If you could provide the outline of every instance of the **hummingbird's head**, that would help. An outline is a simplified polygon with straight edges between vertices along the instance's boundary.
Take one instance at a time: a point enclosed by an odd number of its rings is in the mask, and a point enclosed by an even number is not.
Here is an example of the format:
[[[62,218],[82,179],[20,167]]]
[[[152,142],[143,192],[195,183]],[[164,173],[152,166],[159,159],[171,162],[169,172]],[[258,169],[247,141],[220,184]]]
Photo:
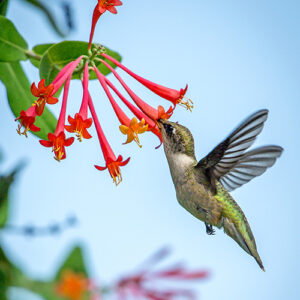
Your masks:
[[[194,157],[194,140],[192,135],[189,129],[177,123],[171,122],[167,120],[163,119],[159,119],[158,122],[161,128],[162,139],[164,146],[166,152],[176,154],[185,154],[189,156]]]

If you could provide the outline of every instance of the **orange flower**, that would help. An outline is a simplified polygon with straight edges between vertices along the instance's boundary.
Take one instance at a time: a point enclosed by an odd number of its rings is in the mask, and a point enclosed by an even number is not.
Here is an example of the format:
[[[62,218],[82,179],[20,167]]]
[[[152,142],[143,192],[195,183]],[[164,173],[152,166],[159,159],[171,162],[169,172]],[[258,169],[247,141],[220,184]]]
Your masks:
[[[174,108],[170,107],[166,113],[165,110],[160,104],[158,107],[158,119],[168,119],[172,116]]]
[[[40,144],[46,147],[52,147],[55,156],[54,158],[59,162],[61,160],[66,158],[66,153],[65,148],[66,146],[70,146],[74,142],[74,138],[73,137],[69,138],[66,139],[65,133],[62,130],[60,133],[56,135],[51,133],[48,133],[48,140],[39,140]]]
[[[54,133],[48,133],[48,140],[39,140],[40,144],[46,147],[52,147],[55,156],[54,158],[59,162],[61,160],[66,158],[66,153],[65,148],[66,146],[70,146],[74,141],[74,137],[68,138],[66,140],[65,132],[64,134],[66,108],[67,106],[67,100],[71,78],[72,75],[70,75],[67,80],[64,88],[64,92],[63,97],[62,106],[58,121],[57,126]]]
[[[82,274],[73,272],[74,271],[65,271],[62,275],[61,281],[59,283],[56,290],[59,295],[68,299],[73,300],[78,300],[82,299],[83,295],[88,291],[88,287],[89,283],[87,278]]]
[[[127,135],[127,139],[125,143],[122,144],[126,144],[131,142],[134,140],[137,144],[140,148],[141,147],[139,139],[138,134],[141,134],[147,131],[148,129],[148,124],[145,125],[145,120],[143,119],[138,123],[137,119],[134,117],[133,117],[130,122],[129,126],[121,125],[119,127],[120,131],[125,135]]]
[[[90,139],[92,136],[88,133],[87,128],[89,128],[92,124],[92,120],[91,118],[85,119],[83,119],[81,115],[78,113],[76,113],[74,117],[68,116],[68,123],[69,121],[70,125],[65,125],[65,129],[69,132],[75,132],[76,134],[77,139],[81,142],[82,141],[82,137],[86,139]]]
[[[95,168],[101,171],[108,169],[108,170],[110,174],[113,179],[113,182],[117,185],[122,181],[122,177],[120,169],[121,166],[123,166],[127,165],[130,159],[131,158],[127,158],[127,159],[123,161],[123,158],[120,154],[117,159],[112,152],[113,158],[109,158],[111,157],[106,158],[106,166],[104,167],[99,166],[95,165]],[[103,148],[103,152],[105,156],[105,151]]]
[[[70,116],[68,117],[68,121],[71,125],[66,125],[65,128],[68,132],[75,132],[77,137],[80,142],[82,141],[82,137],[86,139],[90,139],[92,136],[88,133],[87,128],[91,127],[92,123],[92,118],[87,118],[88,102],[88,94],[89,96],[88,86],[89,76],[88,65],[86,62],[84,69],[83,82],[82,80],[83,88],[83,97],[81,107],[79,113],[76,113],[74,119]]]
[[[31,86],[31,90],[32,94],[36,97],[38,97],[38,101],[35,101],[36,107],[35,105],[37,115],[39,116],[42,115],[46,103],[49,104],[56,104],[59,100],[51,95],[53,95],[54,85],[52,84],[47,85],[49,86],[45,86],[45,79],[43,79],[38,83],[38,87],[37,88],[34,82]]]

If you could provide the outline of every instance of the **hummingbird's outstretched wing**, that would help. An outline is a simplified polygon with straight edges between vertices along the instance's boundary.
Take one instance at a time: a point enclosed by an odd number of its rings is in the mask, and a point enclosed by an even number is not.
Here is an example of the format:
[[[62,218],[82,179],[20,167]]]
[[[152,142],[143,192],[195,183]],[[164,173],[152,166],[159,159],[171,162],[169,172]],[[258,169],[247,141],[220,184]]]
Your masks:
[[[245,152],[254,142],[257,136],[262,130],[268,115],[268,110],[260,110],[250,116],[235,129],[227,138],[211,151],[208,155],[198,162],[196,168],[204,168],[211,179],[212,185],[214,189],[216,179],[220,181],[229,192],[249,181],[253,178],[264,173],[267,168],[272,166],[280,155],[283,149],[277,146],[269,146],[261,147],[245,153]]]
[[[265,146],[257,148],[251,151],[245,153],[238,161],[235,166],[219,179],[223,186],[229,191],[233,190],[248,182],[255,177],[259,176],[265,172],[267,168],[273,166],[277,159],[282,154],[283,148],[279,146]]]

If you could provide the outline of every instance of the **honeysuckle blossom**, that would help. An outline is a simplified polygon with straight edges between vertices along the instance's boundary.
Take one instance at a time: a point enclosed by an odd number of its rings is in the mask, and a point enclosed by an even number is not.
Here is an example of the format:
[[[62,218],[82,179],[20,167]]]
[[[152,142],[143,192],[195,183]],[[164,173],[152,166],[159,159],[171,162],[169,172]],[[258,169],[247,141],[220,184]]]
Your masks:
[[[186,268],[181,264],[177,264],[163,269],[157,269],[156,265],[161,262],[170,255],[170,248],[163,248],[155,253],[141,265],[138,270],[132,272],[118,279],[109,285],[100,285],[83,273],[79,273],[72,270],[67,270],[63,271],[57,284],[55,290],[58,296],[71,300],[80,300],[87,299],[99,300],[103,299],[107,296],[117,299],[124,300],[130,299],[159,300],[173,300],[182,299],[193,300],[198,298],[194,291],[185,285],[189,282],[198,282],[206,279],[210,276],[207,270],[190,270]],[[178,282],[182,286],[178,288]]]
[[[107,63],[103,60],[100,60],[114,75],[118,80],[129,95],[138,107],[148,116],[152,119],[157,121],[160,117],[157,109],[154,108],[148,104],[135,94],[128,86],[117,72]],[[170,115],[166,118],[169,118],[173,112],[173,110],[170,106],[170,108],[168,111]],[[167,114],[163,114],[164,117]]]
[[[70,300],[81,300],[88,291],[89,287],[89,281],[84,274],[78,273],[76,273],[70,270],[65,270],[67,271],[63,272],[60,280],[56,287],[56,291],[58,295]]]
[[[105,162],[105,166],[94,165],[99,170],[103,170],[108,169],[114,183],[118,186],[122,179],[120,167],[127,165],[129,158],[124,161],[122,155],[116,156],[109,144],[100,125],[88,88],[89,78],[89,70],[95,72],[100,84],[112,106],[117,117],[120,123],[119,129],[127,138],[124,144],[134,141],[141,147],[139,135],[146,132],[153,132],[160,140],[160,146],[162,142],[161,133],[157,123],[157,119],[169,119],[173,113],[175,105],[167,110],[161,105],[156,109],[140,98],[125,82],[112,66],[99,57],[105,50],[102,48],[93,49],[94,53],[95,61],[100,62],[110,70],[133,101],[134,104],[127,100],[111,81],[98,70],[94,62],[90,60],[87,56],[81,56],[65,65],[59,72],[53,81],[47,86],[45,86],[45,80],[41,80],[37,88],[34,83],[32,86],[32,92],[38,99],[30,109],[21,112],[20,117],[16,118],[21,121],[17,131],[21,133],[22,125],[25,128],[23,134],[26,134],[28,130],[38,131],[38,127],[34,126],[35,117],[41,114],[46,104],[50,104],[58,101],[54,96],[61,86],[65,83],[61,110],[55,132],[53,133],[48,133],[48,140],[40,140],[41,145],[52,148],[56,160],[60,161],[66,158],[66,152],[65,147],[70,146],[74,141],[73,137],[67,138],[65,134],[65,130],[75,134],[80,142],[83,138],[87,139],[92,138],[87,129],[91,127],[93,120],[96,129]],[[83,93],[81,106],[79,112],[74,117],[68,116],[69,125],[65,124],[67,101],[70,82],[72,75],[75,70],[79,71],[83,70],[81,75],[82,77]],[[112,90],[118,97],[129,109],[133,115],[132,117],[127,116],[113,97]],[[89,109],[93,118],[88,118],[88,109]],[[78,65],[83,61],[85,65]],[[109,60],[113,59],[109,56]],[[39,109],[35,108],[39,105]]]
[[[68,116],[68,121],[71,125],[66,125],[65,128],[68,132],[74,132],[81,143],[82,139],[82,138],[89,139],[92,137],[88,132],[87,130],[92,124],[92,120],[91,118],[87,118],[88,110],[88,95],[89,97],[88,86],[89,76],[88,63],[85,63],[83,78],[83,95],[82,102],[79,113],[75,114],[74,118]]]
[[[147,264],[139,271],[137,271],[130,275],[125,276],[116,283],[115,290],[119,297],[119,299],[125,300],[134,297],[141,299],[158,300],[192,299],[196,299],[195,293],[190,289],[174,287],[174,285],[167,288],[165,284],[168,280],[174,283],[174,281],[181,282],[187,281],[202,280],[208,277],[208,272],[200,270],[192,271],[188,270],[182,266],[177,266],[166,268],[162,270],[156,271],[153,270],[153,266],[159,262],[169,254],[169,252],[164,251],[160,251],[152,256]],[[158,287],[161,282],[164,282],[164,288]]]
[[[118,0],[98,0],[98,2],[95,7],[93,12],[92,23],[91,28],[89,41],[88,48],[89,49],[91,48],[91,44],[92,42],[95,29],[97,23],[101,15],[107,11],[108,11],[114,14],[117,14],[117,10],[116,10],[115,6],[121,6],[122,4],[122,2]]]
[[[160,129],[157,122],[160,119],[170,119],[177,104],[182,104],[187,87],[178,91],[156,84],[137,75],[128,69],[112,57],[104,53],[106,51],[104,46],[98,46],[89,51],[87,55],[81,55],[76,59],[66,64],[58,73],[52,82],[50,82],[46,87],[44,78],[39,82],[38,87],[33,83],[31,88],[32,94],[38,98],[30,109],[26,111],[22,111],[17,119],[20,121],[17,131],[21,134],[21,129],[24,125],[24,131],[22,134],[27,135],[28,130],[37,131],[40,129],[34,125],[35,117],[41,115],[46,104],[53,104],[58,102],[58,99],[54,97],[58,90],[65,84],[61,109],[57,125],[54,133],[48,133],[48,140],[40,140],[41,145],[52,148],[56,160],[60,161],[66,158],[66,152],[65,147],[70,146],[74,141],[73,137],[67,138],[65,134],[65,130],[71,133],[75,133],[80,142],[82,138],[89,139],[92,137],[87,129],[94,123],[104,158],[105,162],[104,166],[94,165],[100,171],[107,169],[115,184],[118,185],[122,179],[120,168],[128,164],[130,158],[123,160],[122,155],[116,156],[114,153],[102,129],[88,89],[89,83],[89,71],[94,72],[112,107],[120,123],[119,128],[122,134],[126,135],[126,141],[122,144],[126,144],[135,141],[140,148],[141,146],[139,135],[147,132],[151,132],[159,138],[161,144],[156,147],[157,149],[162,143],[162,139]],[[127,85],[123,79],[112,66],[103,59],[108,60],[125,71],[143,85],[159,96],[172,102],[174,104],[166,110],[162,105],[158,105],[156,109],[141,98]],[[74,117],[68,116],[68,120],[69,124],[65,124],[67,101],[70,81],[74,72],[82,78],[83,93],[81,105],[79,111]],[[90,43],[91,43],[92,36],[96,19],[107,10],[116,13],[115,6],[123,4],[119,1],[99,1],[95,9],[92,29]],[[96,66],[100,63],[106,67],[114,76],[121,85],[123,90],[128,94],[132,101],[127,100],[111,81],[99,71]],[[112,92],[125,104],[130,111],[131,116],[127,115],[121,108],[112,94]],[[92,118],[88,118],[88,110],[90,110]],[[191,101],[186,107],[191,108]]]
[[[148,127],[148,124],[145,125],[145,121],[143,118],[139,123],[135,117],[133,117],[128,125],[129,126],[124,125],[120,125],[119,127],[121,132],[125,135],[127,135],[127,139],[125,143],[122,144],[126,144],[132,142],[133,140],[137,143],[139,147],[142,147],[139,140],[138,134],[141,134],[147,131]]]
[[[158,127],[156,122],[149,117],[140,110],[126,99],[110,81],[106,78],[105,77],[106,82],[111,89],[115,92],[122,101],[132,112],[140,121],[145,120],[146,125],[148,125],[148,129],[147,130],[152,132],[153,133],[158,137],[160,141],[160,145],[155,148],[157,148],[162,144],[162,140],[161,133]]]
[[[94,70],[98,78],[100,83],[106,94],[121,124],[119,128],[120,128],[120,130],[123,134],[127,135],[127,141],[123,144],[126,144],[132,142],[133,140],[137,143],[139,147],[141,147],[138,136],[138,134],[141,134],[147,131],[148,127],[148,124],[145,125],[145,120],[143,119],[138,123],[137,119],[135,117],[130,120],[120,107],[116,102],[113,97],[108,88],[104,75],[100,73],[96,67],[94,67]]]
[[[161,97],[172,102],[174,106],[174,107],[178,104],[185,106],[187,109],[191,111],[193,107],[193,103],[191,99],[185,98],[185,94],[187,90],[188,86],[188,85],[183,89],[177,90],[169,88],[163,86],[150,81],[141,77],[130,70],[118,61],[112,57],[105,53],[100,54],[109,60],[129,74],[131,76],[142,84],[156,94]]]
[[[35,104],[25,111],[23,109],[20,113],[20,116],[15,119],[15,121],[19,120],[20,124],[19,123],[17,131],[19,135],[23,134],[24,135],[27,137],[27,132],[30,130],[34,132],[36,132],[40,131],[40,128],[35,125],[34,124],[36,116],[37,116]],[[24,131],[22,132],[21,133],[21,128],[24,127]]]
[[[33,95],[34,96],[39,98],[35,102],[35,107],[37,115],[40,116],[42,115],[46,102],[48,104],[56,104],[58,101],[58,99],[54,97],[53,96],[54,85],[52,83],[47,86],[45,86],[45,79],[43,79],[38,83],[38,87],[37,88],[34,82],[31,86],[31,91]]]
[[[91,112],[94,123],[97,133],[105,161],[105,166],[103,167],[95,165],[96,168],[101,171],[108,169],[110,174],[113,179],[113,181],[117,186],[122,180],[122,178],[120,168],[122,166],[124,166],[129,162],[130,158],[125,159],[123,162],[123,158],[120,154],[117,158],[115,155],[106,138],[102,129],[95,110],[91,97],[89,96],[88,104]]]
[[[56,129],[54,133],[48,133],[48,140],[40,140],[40,144],[46,147],[52,147],[52,151],[54,152],[55,156],[54,158],[58,161],[59,161],[66,158],[66,154],[65,147],[69,146],[74,142],[74,138],[73,137],[69,138],[66,138],[64,131],[65,127],[65,119],[67,103],[67,99],[69,90],[69,87],[71,79],[71,75],[70,75],[65,84],[63,97],[62,106],[61,110]]]
[[[122,2],[118,0],[98,0],[98,7],[101,14],[102,14],[107,10],[112,13],[115,14],[117,14],[117,10],[116,10],[115,6],[121,6],[122,4]]]
[[[81,55],[79,58],[71,62],[64,67],[57,75],[53,82],[46,86],[45,85],[45,79],[41,79],[37,88],[34,82],[31,86],[31,91],[33,95],[38,98],[35,102],[35,106],[37,115],[41,116],[44,110],[45,104],[56,104],[59,100],[53,96],[59,89],[65,81],[73,72],[83,57]]]

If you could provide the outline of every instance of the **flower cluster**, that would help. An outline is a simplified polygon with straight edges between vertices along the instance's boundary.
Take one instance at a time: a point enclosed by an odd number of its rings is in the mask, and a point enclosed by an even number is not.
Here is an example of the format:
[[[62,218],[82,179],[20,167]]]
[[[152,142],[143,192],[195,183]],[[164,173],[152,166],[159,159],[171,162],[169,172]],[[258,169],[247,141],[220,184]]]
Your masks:
[[[108,170],[116,185],[122,180],[120,167],[125,166],[129,161],[128,157],[125,161],[121,155],[116,156],[113,151],[102,129],[90,94],[88,89],[89,77],[89,72],[94,72],[100,84],[108,98],[117,117],[120,123],[120,130],[127,138],[124,144],[134,141],[141,147],[140,141],[138,135],[147,132],[153,132],[161,141],[161,134],[157,124],[157,120],[162,118],[166,119],[170,118],[176,105],[182,102],[187,88],[179,90],[171,89],[157,84],[138,76],[112,57],[103,52],[103,48],[92,49],[98,51],[94,61],[90,61],[90,57],[82,56],[64,66],[54,79],[49,85],[45,86],[45,80],[42,79],[37,86],[33,83],[31,89],[32,93],[37,99],[27,111],[21,111],[20,116],[16,119],[20,121],[17,132],[21,133],[21,127],[24,127],[22,134],[27,135],[28,130],[39,131],[38,127],[34,125],[35,118],[42,115],[46,104],[56,104],[58,101],[54,94],[64,85],[62,104],[58,122],[54,133],[48,133],[48,140],[40,140],[41,145],[52,148],[56,160],[60,161],[66,158],[66,152],[65,148],[73,144],[74,137],[66,138],[65,130],[75,134],[78,140],[87,139],[92,138],[88,130],[94,122],[98,137],[105,161],[105,166],[94,166],[99,170]],[[164,107],[160,105],[156,109],[141,99],[138,95],[133,92],[121,77],[107,61],[109,61],[115,64],[141,83],[147,88],[159,96],[167,100],[171,101],[173,105],[166,111]],[[67,104],[69,88],[73,72],[78,70],[82,70],[82,78],[83,94],[81,106],[78,113],[76,113],[74,117],[68,116],[69,125],[65,124]],[[96,66],[95,62],[100,63],[107,67],[121,84],[134,103],[131,103],[115,86],[109,79],[100,72]],[[135,117],[129,118],[121,108],[111,93],[113,91],[121,101],[127,106]],[[92,118],[87,117],[89,108]]]
[[[202,270],[190,271],[182,266],[175,266],[167,268],[163,270],[156,271],[152,270],[152,267],[168,255],[169,251],[166,249],[162,249],[151,258],[146,267],[132,275],[128,275],[119,280],[116,285],[115,289],[120,299],[131,299],[135,297],[139,299],[160,300],[189,299],[195,299],[197,298],[194,292],[189,289],[174,287],[173,286],[166,288],[160,288],[159,286],[167,281],[174,283],[182,282],[203,280],[209,276],[208,272]]]
[[[102,129],[88,88],[90,72],[94,72],[112,107],[120,123],[119,130],[127,137],[124,144],[134,141],[141,147],[139,135],[150,131],[159,138],[161,146],[162,141],[161,134],[156,120],[170,118],[177,104],[184,105],[187,109],[191,110],[193,106],[191,100],[185,98],[187,86],[183,89],[177,90],[165,87],[143,78],[130,70],[118,61],[106,53],[105,48],[99,45],[90,49],[94,31],[98,18],[107,10],[113,13],[117,13],[115,6],[123,5],[121,1],[115,0],[98,0],[93,16],[88,55],[83,55],[65,65],[59,72],[53,81],[46,86],[43,78],[36,87],[34,82],[31,87],[31,92],[37,99],[27,111],[22,110],[18,118],[19,122],[17,132],[26,136],[29,130],[35,132],[41,129],[34,124],[37,117],[42,115],[46,104],[56,104],[59,100],[54,96],[64,85],[62,104],[55,132],[48,132],[48,140],[40,140],[40,144],[53,150],[55,160],[60,161],[66,158],[66,147],[73,145],[74,137],[67,138],[65,132],[74,133],[78,140],[88,139],[92,137],[88,131],[94,121],[95,126],[105,161],[105,166],[94,165],[99,170],[108,170],[115,184],[118,185],[122,180],[120,168],[128,163],[130,158],[125,159],[120,155],[115,155]],[[112,66],[118,67],[158,96],[173,103],[167,110],[160,105],[156,108],[150,105],[140,98],[125,82]],[[70,83],[74,72],[79,73],[82,82],[83,90],[82,102],[78,113],[67,118],[69,124],[66,124],[66,113],[69,89]],[[99,64],[111,72],[134,103],[129,101],[116,87],[111,81],[98,70]],[[132,113],[134,117],[128,117],[114,98],[112,91]],[[87,115],[90,110],[91,118]],[[23,133],[20,131],[24,127]]]
[[[169,249],[165,248],[155,253],[143,266],[140,270],[116,280],[113,284],[106,286],[99,286],[92,280],[85,275],[71,270],[67,270],[62,273],[60,280],[56,287],[56,293],[61,296],[69,300],[84,300],[82,299],[98,300],[102,299],[105,294],[109,294],[123,300],[138,298],[136,299],[155,300],[196,299],[196,294],[192,289],[182,288],[178,288],[178,283],[185,284],[188,282],[201,281],[209,277],[209,273],[204,270],[197,270],[191,271],[181,266],[174,266],[166,268],[162,270],[154,270],[154,266],[168,256],[170,253]]]

